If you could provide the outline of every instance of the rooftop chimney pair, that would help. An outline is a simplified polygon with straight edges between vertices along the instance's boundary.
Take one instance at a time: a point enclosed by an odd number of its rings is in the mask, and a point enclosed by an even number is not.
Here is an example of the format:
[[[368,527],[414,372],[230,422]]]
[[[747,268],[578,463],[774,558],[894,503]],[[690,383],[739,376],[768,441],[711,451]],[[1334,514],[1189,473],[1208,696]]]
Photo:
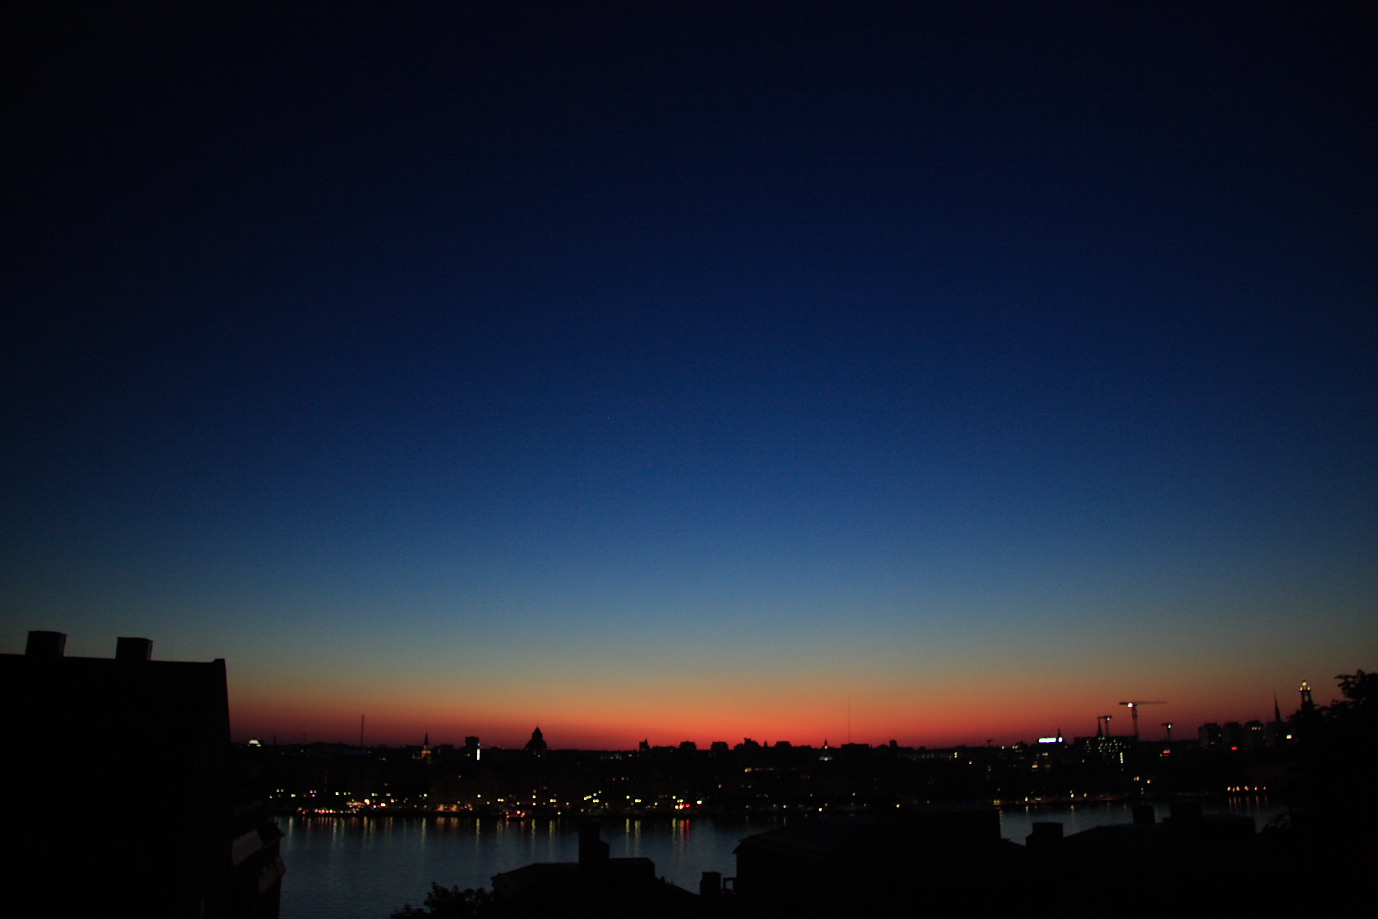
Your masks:
[[[28,634],[25,656],[46,659],[59,659],[64,656],[66,637],[65,633],[53,631],[31,630]],[[152,643],[150,639],[135,637],[118,637],[115,658],[119,661],[149,661],[151,657]]]

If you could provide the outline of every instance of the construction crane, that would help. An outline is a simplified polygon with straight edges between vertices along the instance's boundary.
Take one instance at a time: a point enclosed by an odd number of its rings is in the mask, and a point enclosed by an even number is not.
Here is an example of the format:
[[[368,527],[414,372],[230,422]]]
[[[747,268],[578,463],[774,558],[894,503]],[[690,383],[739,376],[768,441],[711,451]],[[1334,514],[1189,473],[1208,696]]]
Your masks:
[[[1161,724],[1166,730],[1166,742],[1170,745],[1172,741],[1172,734],[1173,722],[1168,721]]]
[[[1133,729],[1133,738],[1136,743],[1139,739],[1139,716],[1138,707],[1143,705],[1156,704],[1166,704],[1163,700],[1147,701],[1134,700],[1136,701],[1123,701],[1118,704],[1128,707],[1132,715]]]
[[[1097,737],[1110,737],[1110,732],[1109,723],[1113,716],[1108,714],[1097,717],[1098,728],[1097,733]]]

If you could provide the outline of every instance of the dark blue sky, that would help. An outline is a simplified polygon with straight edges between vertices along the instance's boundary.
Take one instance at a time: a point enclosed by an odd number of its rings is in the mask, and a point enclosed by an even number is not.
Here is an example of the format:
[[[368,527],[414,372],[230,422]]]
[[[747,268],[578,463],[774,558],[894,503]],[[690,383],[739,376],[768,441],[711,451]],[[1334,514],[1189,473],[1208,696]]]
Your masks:
[[[245,731],[285,721],[260,700],[350,723],[402,662],[449,648],[492,696],[446,718],[560,722],[590,742],[659,730],[627,697],[663,694],[665,730],[810,735],[809,694],[783,697],[744,726],[737,702],[765,678],[870,700],[876,734],[962,739],[926,706],[936,690],[921,677],[1079,687],[1041,702],[1047,717],[1096,717],[1099,693],[1178,700],[1203,718],[1226,706],[1374,663],[1378,585],[1378,360],[1378,135],[1372,14],[1290,4],[1063,4],[659,5],[463,4],[425,9],[358,3],[254,10],[56,12],[25,35],[11,148],[1,607],[14,628],[65,628],[99,654],[113,631],[161,638],[184,657],[228,657],[243,675]],[[317,675],[352,667],[336,712],[292,693],[288,661]],[[418,702],[399,688],[388,712],[399,729],[474,687],[459,675]],[[554,675],[518,685],[512,667]]]

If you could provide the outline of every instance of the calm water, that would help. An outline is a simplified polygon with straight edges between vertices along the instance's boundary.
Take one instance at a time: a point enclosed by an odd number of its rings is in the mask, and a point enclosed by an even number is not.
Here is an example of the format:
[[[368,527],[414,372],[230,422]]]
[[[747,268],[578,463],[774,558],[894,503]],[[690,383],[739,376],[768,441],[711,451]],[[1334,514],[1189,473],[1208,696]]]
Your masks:
[[[282,850],[288,871],[283,884],[282,919],[386,919],[392,911],[407,902],[419,906],[432,881],[462,887],[490,887],[492,875],[534,862],[577,861],[577,821],[509,821],[494,819],[450,818],[305,819],[293,817],[278,820],[283,831]],[[694,891],[703,870],[717,870],[730,877],[735,871],[734,848],[742,838],[777,825],[771,818],[699,818],[674,821],[604,820],[602,830],[613,857],[645,856],[654,860],[658,875]],[[1129,804],[1089,804],[1054,808],[1005,808],[1001,814],[1002,836],[1022,844],[1034,821],[1060,820],[1068,834],[1100,825],[1131,822],[1132,810]],[[1215,808],[1252,816],[1259,830],[1282,806],[1255,799],[1236,799]],[[1167,805],[1156,806],[1157,818],[1167,817]]]
[[[288,873],[283,882],[282,919],[337,917],[341,919],[385,919],[406,901],[419,907],[433,880],[446,886],[491,887],[491,876],[534,862],[577,861],[578,821],[511,821],[477,818],[292,819],[278,818],[285,835],[281,846]],[[603,820],[602,833],[613,857],[647,856],[655,862],[657,874],[694,891],[704,870],[733,874],[735,862],[732,852],[740,839],[776,825],[768,818],[723,820],[696,818],[677,821]]]

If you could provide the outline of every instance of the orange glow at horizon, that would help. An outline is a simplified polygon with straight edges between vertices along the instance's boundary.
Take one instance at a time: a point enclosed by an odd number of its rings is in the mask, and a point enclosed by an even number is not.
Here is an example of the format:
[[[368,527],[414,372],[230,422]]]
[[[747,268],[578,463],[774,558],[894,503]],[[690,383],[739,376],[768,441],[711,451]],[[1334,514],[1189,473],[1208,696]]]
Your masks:
[[[635,749],[642,739],[657,747],[692,741],[704,749],[717,740],[733,745],[748,737],[765,744],[781,741],[815,747],[853,742],[879,746],[893,740],[906,747],[939,747],[1026,742],[1061,731],[1068,739],[1095,734],[1099,715],[1112,714],[1111,733],[1129,735],[1131,718],[1108,694],[1098,705],[1052,696],[998,699],[978,698],[929,706],[861,698],[822,707],[810,699],[800,704],[763,706],[717,699],[708,707],[695,698],[654,706],[638,701],[615,704],[607,700],[570,695],[543,706],[528,703],[464,710],[438,703],[377,694],[342,700],[317,697],[299,706],[258,696],[237,699],[231,694],[232,723],[235,740],[278,738],[280,742],[358,742],[362,715],[365,744],[396,746],[416,744],[427,734],[433,744],[462,744],[464,736],[479,736],[486,746],[520,747],[538,725],[553,749]],[[1143,739],[1161,738],[1163,721],[1173,721],[1176,739],[1190,739],[1204,722],[1271,720],[1271,699],[1234,699],[1223,692],[1217,704],[1154,706],[1140,721]],[[1282,701],[1284,716],[1297,707]],[[1318,693],[1317,704],[1329,702]]]

